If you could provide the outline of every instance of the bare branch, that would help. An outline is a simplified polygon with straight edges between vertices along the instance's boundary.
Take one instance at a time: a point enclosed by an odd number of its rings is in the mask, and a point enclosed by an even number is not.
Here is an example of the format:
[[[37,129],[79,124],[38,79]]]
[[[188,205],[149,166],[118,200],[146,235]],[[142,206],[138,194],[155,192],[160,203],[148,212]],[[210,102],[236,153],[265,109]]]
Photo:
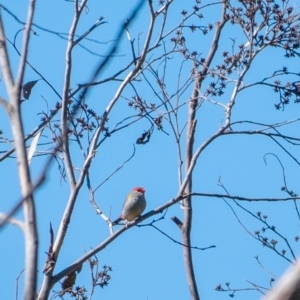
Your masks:
[[[22,274],[25,270],[24,268],[17,277],[16,280],[16,300],[18,300],[19,286],[19,280]]]
[[[67,116],[69,103],[69,92],[71,75],[72,67],[72,51],[75,45],[74,38],[77,26],[82,12],[88,0],[83,0],[80,5],[76,12],[70,29],[68,43],[66,53],[66,66],[63,92],[61,114],[61,131],[62,147],[64,151],[64,156],[66,169],[70,184],[72,192],[75,188],[76,183],[69,147],[69,141],[68,136],[69,132],[68,127],[68,120]]]
[[[6,45],[6,39],[2,20],[1,9],[0,11],[0,60],[2,72],[3,72],[4,80],[7,84],[6,86],[8,92],[12,91],[14,88],[14,82],[12,72],[10,66],[9,58]]]
[[[18,220],[14,218],[9,217],[5,214],[4,213],[0,213],[0,219],[4,220],[3,221],[3,222],[7,222],[13,225],[19,227],[23,232],[25,228],[25,225],[23,221]]]
[[[157,227],[152,224],[149,225],[154,228],[162,234],[171,240],[175,243],[180,245],[184,247],[188,247],[188,246],[184,244],[177,241],[161,230]],[[200,250],[206,250],[211,248],[215,248],[217,246],[213,245],[211,246],[209,246],[204,248],[200,248],[196,246],[191,246],[191,249]]]
[[[279,281],[275,286],[263,299],[266,300],[293,300],[300,299],[300,260],[298,259],[295,266],[291,266],[287,272],[283,275]]]
[[[35,0],[30,0],[29,6],[28,9],[28,14],[24,32],[23,39],[22,53],[21,56],[20,61],[17,78],[15,86],[17,97],[20,98],[21,88],[25,71],[25,68],[27,59],[28,49],[29,45],[31,28],[35,9]]]

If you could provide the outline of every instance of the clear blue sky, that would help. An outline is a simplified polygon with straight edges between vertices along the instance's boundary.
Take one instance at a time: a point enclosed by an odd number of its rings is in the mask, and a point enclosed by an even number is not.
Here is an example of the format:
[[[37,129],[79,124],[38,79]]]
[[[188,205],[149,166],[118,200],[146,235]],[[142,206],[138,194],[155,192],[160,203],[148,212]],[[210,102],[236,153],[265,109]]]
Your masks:
[[[205,251],[193,250],[194,266],[201,299],[228,299],[228,294],[217,292],[213,289],[220,283],[230,282],[233,288],[251,287],[246,280],[268,287],[270,276],[259,266],[254,257],[258,255],[265,268],[280,276],[287,267],[288,263],[248,235],[239,224],[230,209],[221,198],[194,198],[194,209],[192,243],[198,247],[217,246]],[[113,269],[108,287],[96,290],[94,299],[172,299],[177,300],[190,298],[183,265],[182,248],[151,227],[144,227],[128,230],[98,255],[99,266],[108,265]],[[284,164],[288,186],[295,190],[299,181],[299,167],[272,141],[259,136],[234,136],[220,137],[201,154],[194,175],[193,188],[195,192],[225,193],[218,185],[219,176],[231,195],[250,197],[285,197],[280,189],[283,184],[282,171],[274,156],[268,156],[266,166],[262,156],[271,152],[277,155]],[[135,186],[142,186],[146,189],[147,211],[157,207],[175,196],[178,190],[177,155],[175,140],[168,124],[164,122],[164,129],[168,134],[155,130],[150,143],[142,146],[136,145],[136,156],[96,192],[96,201],[105,214],[114,218],[118,216],[127,193]],[[85,184],[77,202],[67,236],[56,267],[56,273],[76,260],[88,250],[95,247],[109,235],[107,225],[95,212],[89,201],[89,194]],[[57,165],[53,164],[48,174],[47,181],[36,193],[39,233],[39,287],[43,277],[42,272],[49,244],[49,221],[56,232],[69,195],[69,185],[60,178]],[[121,22],[126,19],[135,4],[116,1],[105,2],[91,0],[78,28],[78,33],[83,33],[95,23],[101,15],[108,23],[99,27],[90,37],[102,43],[84,41],[82,45],[103,56],[113,42]],[[143,120],[110,137],[99,149],[91,170],[92,184],[94,188],[102,182],[132,154],[135,141],[149,126],[148,120]],[[240,93],[233,111],[233,120],[246,120],[264,123],[274,123],[299,117],[298,107],[292,103],[282,111],[275,111],[274,105],[278,100],[277,95],[267,88],[257,87]],[[66,40],[35,27],[38,36],[31,35],[29,60],[58,91],[62,91],[64,75]],[[23,268],[24,240],[20,229],[7,225],[0,233],[0,267],[1,299],[13,299],[16,289],[15,280]],[[293,203],[264,203],[241,203],[253,213],[260,211],[268,216],[268,221],[290,240],[295,253],[299,254],[299,245],[293,240],[300,229]],[[71,24],[73,13],[72,3],[65,1],[37,1],[34,23],[50,30],[67,33]],[[26,133],[30,132],[39,124],[41,117],[40,112],[52,109],[59,99],[44,82],[40,81],[36,85],[29,100],[22,105]],[[245,84],[249,84],[272,74],[274,70],[287,66],[298,73],[300,60],[284,60],[283,51],[272,49],[259,55],[253,69],[245,78]],[[0,212],[8,212],[20,195],[15,159],[8,159],[0,163]],[[218,129],[224,120],[223,108],[205,102],[198,113],[198,124],[195,144],[196,148]],[[101,58],[89,53],[79,46],[75,51],[72,78],[73,89],[80,83],[85,83]],[[92,88],[85,102],[100,115],[121,83],[116,81]],[[125,35],[116,56],[100,75],[100,79],[106,78],[131,60],[130,45]],[[135,94],[128,86],[109,118],[109,127],[113,128],[123,118],[134,113],[128,107],[126,100]],[[148,29],[149,16],[146,4],[129,30],[141,48]],[[165,219],[155,224],[165,233],[180,242],[181,234],[169,217],[176,216],[182,218],[182,212],[178,204],[168,210]],[[181,55],[171,55],[166,76],[167,90],[170,95],[176,91]],[[232,39],[236,39],[236,47],[245,41],[243,35],[228,23],[219,46],[219,52],[232,50]],[[214,30],[204,37],[200,32],[186,35],[191,47],[205,56],[210,46]],[[193,1],[174,1],[166,27],[171,28],[180,21],[182,9],[192,10]],[[22,21],[26,19],[27,1],[0,1]],[[11,41],[22,25],[4,11],[2,15],[7,36]],[[251,233],[263,226],[233,204],[240,219]],[[212,7],[203,11],[204,19],[198,22],[202,25],[215,24],[220,15],[220,9]],[[147,101],[160,103],[149,87],[143,82],[134,86]],[[78,276],[76,285],[84,286],[90,291],[90,272],[87,262]],[[45,155],[33,159],[31,167],[33,178],[37,177],[45,160]],[[8,119],[0,108],[0,127],[7,138],[11,138]],[[72,147],[76,168],[82,167],[83,158],[75,142]],[[14,49],[8,44],[12,67],[16,75],[19,58]],[[245,300],[259,299],[261,295],[256,292],[244,292],[235,296]],[[282,130],[289,135],[299,134],[299,124],[297,123]],[[25,76],[25,82],[40,78],[28,67]],[[229,87],[220,102],[227,103],[232,91]],[[182,97],[181,102],[188,100],[192,89],[192,85]],[[186,62],[182,76],[188,76],[191,65]],[[6,96],[3,78],[0,83],[0,96]],[[181,125],[185,123],[186,107],[182,107]],[[51,137],[48,130],[41,141],[46,143]],[[7,144],[1,143],[0,151],[10,148]],[[277,247],[281,249],[286,247],[281,240]],[[253,129],[257,127],[248,125],[240,128]],[[40,146],[39,151],[45,151],[48,146]],[[19,293],[22,299],[22,276]],[[21,46],[20,33],[16,45]],[[159,33],[157,26],[154,31],[154,37]],[[55,285],[54,290],[59,291],[61,286]],[[269,238],[278,238],[268,233]],[[299,160],[299,153],[293,152]],[[156,81],[149,75],[154,85]],[[151,218],[142,224],[151,222]]]

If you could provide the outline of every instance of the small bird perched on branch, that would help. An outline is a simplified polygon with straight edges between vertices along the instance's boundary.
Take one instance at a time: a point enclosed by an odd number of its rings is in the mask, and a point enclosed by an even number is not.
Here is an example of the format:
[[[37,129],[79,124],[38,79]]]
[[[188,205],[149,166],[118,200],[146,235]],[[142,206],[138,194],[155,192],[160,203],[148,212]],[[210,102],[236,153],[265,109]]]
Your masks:
[[[140,187],[134,187],[128,195],[123,205],[122,213],[120,217],[116,220],[113,223],[113,225],[117,224],[121,220],[125,220],[128,222],[132,221],[136,218],[142,214],[146,207],[145,190],[144,188]]]

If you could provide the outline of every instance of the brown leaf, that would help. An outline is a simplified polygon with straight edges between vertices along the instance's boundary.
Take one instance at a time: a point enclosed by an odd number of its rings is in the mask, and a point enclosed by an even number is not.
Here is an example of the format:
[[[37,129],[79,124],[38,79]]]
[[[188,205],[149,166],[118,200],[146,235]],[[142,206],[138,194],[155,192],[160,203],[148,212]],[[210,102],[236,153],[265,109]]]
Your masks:
[[[76,271],[74,271],[72,272],[65,277],[63,282],[62,285],[63,290],[67,290],[72,289],[72,288],[76,281]]]

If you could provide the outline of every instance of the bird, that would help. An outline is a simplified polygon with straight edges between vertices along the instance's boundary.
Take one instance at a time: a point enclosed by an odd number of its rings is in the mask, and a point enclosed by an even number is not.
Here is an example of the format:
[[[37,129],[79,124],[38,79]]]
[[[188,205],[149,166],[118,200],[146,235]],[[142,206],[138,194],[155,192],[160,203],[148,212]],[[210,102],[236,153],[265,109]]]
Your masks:
[[[134,220],[136,218],[142,214],[146,207],[145,190],[143,187],[136,187],[131,190],[126,199],[124,202],[122,212],[119,218],[113,222],[112,223],[113,225],[118,224],[121,220],[125,220],[127,223]]]

